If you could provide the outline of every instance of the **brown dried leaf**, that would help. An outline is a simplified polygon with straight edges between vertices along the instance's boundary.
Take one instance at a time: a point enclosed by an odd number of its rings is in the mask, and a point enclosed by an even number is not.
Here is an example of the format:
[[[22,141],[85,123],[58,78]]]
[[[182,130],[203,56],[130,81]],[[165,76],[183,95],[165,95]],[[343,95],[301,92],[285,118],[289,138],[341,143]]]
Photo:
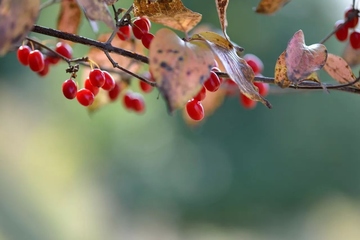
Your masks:
[[[290,81],[296,84],[300,81],[304,79],[312,73],[320,69],[325,65],[327,57],[327,51],[326,47],[322,44],[314,44],[309,46],[305,45],[304,35],[301,29],[294,34],[294,35],[289,42],[286,49],[285,60],[287,68],[287,75]]]
[[[86,16],[89,20],[98,21],[103,21],[109,28],[114,29],[115,29],[115,22],[110,13],[106,4],[103,0],[76,0],[81,8],[82,8]]]
[[[104,0],[104,1],[107,5],[111,5],[115,4],[115,2],[119,1],[117,0]]]
[[[329,53],[328,56],[324,69],[333,79],[342,84],[353,82],[356,78],[350,67],[344,59],[339,56],[334,55]],[[360,89],[360,83],[358,82],[354,84],[354,88],[355,87]]]
[[[117,82],[118,82],[130,77],[119,69],[113,68],[111,63],[103,52],[103,51],[97,48],[92,47],[88,53],[88,57],[93,61],[99,65],[101,69],[106,70],[111,70],[111,74]],[[129,51],[136,52],[140,54],[144,54],[145,49],[140,41],[134,40],[123,41],[118,38],[113,38],[112,45],[122,48]],[[131,59],[114,53],[110,53],[110,55],[116,63],[132,72],[138,72],[141,67],[140,63]],[[92,105],[88,107],[89,111],[92,112],[109,103],[110,103],[110,99],[105,91],[100,91],[98,95],[95,97],[95,101]],[[88,76],[90,71],[90,67],[83,67],[82,82],[84,82]],[[102,42],[106,42],[109,37],[110,37],[111,33],[107,33],[99,36],[98,41]],[[125,88],[127,84],[122,83],[123,88]]]
[[[152,21],[183,32],[188,32],[200,22],[202,15],[198,13],[192,11],[184,6],[181,0],[166,0],[158,1],[138,0],[134,0],[134,9],[133,11],[135,16],[146,16]]]
[[[168,110],[170,112],[183,107],[189,99],[196,95],[201,88],[203,83],[210,76],[210,70],[213,66],[214,62],[214,56],[211,50],[205,42],[199,41],[186,42],[181,39],[173,32],[166,28],[162,28],[156,33],[149,50],[149,68],[157,84],[159,91],[164,98],[167,104]]]
[[[1,0],[0,3],[0,56],[4,55],[9,51],[11,47],[19,44],[23,41],[27,34],[32,28],[38,17],[40,1],[38,0],[26,1],[28,0]]]
[[[266,14],[272,14],[279,10],[283,7],[288,3],[291,1],[289,0],[261,0],[261,2],[260,2],[255,10],[257,13]]]
[[[223,65],[227,73],[232,80],[236,82],[241,92],[249,98],[255,101],[259,101],[271,109],[271,104],[259,94],[257,87],[253,83],[255,75],[251,67],[247,63],[244,59],[240,58],[237,53],[237,49],[225,38],[213,32],[204,32],[199,34],[195,34],[192,38],[195,39],[203,39],[208,43],[215,54],[219,58]]]
[[[59,15],[57,23],[57,29],[64,32],[75,34],[77,34],[81,19],[81,10],[79,6],[76,1],[77,0],[62,0],[61,2],[61,6]],[[70,41],[65,41],[70,45],[74,43]]]
[[[343,59],[352,67],[356,66],[356,65],[360,64],[360,49],[354,49],[349,43],[349,41],[345,47],[344,51],[342,55]]]
[[[225,37],[229,40],[229,37],[227,36],[226,29],[228,24],[226,14],[227,7],[229,2],[229,0],[216,0],[216,5],[219,18],[221,26],[223,32]]]

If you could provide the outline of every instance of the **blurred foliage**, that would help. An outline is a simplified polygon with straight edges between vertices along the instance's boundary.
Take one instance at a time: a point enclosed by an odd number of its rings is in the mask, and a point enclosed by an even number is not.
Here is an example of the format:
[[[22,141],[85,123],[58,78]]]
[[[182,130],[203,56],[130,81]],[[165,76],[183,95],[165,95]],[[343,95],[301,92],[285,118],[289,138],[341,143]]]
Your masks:
[[[358,227],[360,222],[359,201],[360,162],[358,155],[358,144],[360,137],[353,122],[360,117],[360,96],[343,93],[303,92],[284,94],[274,88],[278,94],[269,95],[273,110],[260,105],[253,111],[244,110],[239,104],[237,98],[229,98],[219,110],[198,128],[190,128],[184,123],[180,111],[173,116],[167,115],[164,101],[158,100],[156,91],[146,96],[147,112],[141,116],[125,111],[119,101],[89,116],[84,108],[62,96],[61,83],[69,77],[64,71],[66,64],[52,68],[50,75],[42,79],[18,63],[14,52],[0,59],[0,193],[0,239],[174,239],[360,239]],[[293,1],[274,16],[258,16],[252,10],[256,3],[252,1],[231,1],[228,12],[229,27],[227,31],[232,40],[264,60],[265,76],[272,76],[277,57],[285,48],[288,41],[296,30],[303,29],[308,44],[318,42],[333,29],[333,22],[343,17],[343,10],[351,1]],[[186,7],[203,14],[203,22],[219,27],[214,3],[204,5],[204,1],[183,0]],[[58,4],[45,9],[38,22],[49,27],[55,26]],[[344,46],[332,39],[325,44],[332,53],[340,54]],[[80,33],[91,38],[97,38],[87,22],[83,21]],[[85,55],[88,47],[75,45],[74,57]],[[130,1],[121,1],[122,7],[129,6]],[[329,77],[322,75],[322,81],[331,81]],[[132,88],[137,89],[137,81],[133,81]],[[47,37],[35,35],[43,40]]]

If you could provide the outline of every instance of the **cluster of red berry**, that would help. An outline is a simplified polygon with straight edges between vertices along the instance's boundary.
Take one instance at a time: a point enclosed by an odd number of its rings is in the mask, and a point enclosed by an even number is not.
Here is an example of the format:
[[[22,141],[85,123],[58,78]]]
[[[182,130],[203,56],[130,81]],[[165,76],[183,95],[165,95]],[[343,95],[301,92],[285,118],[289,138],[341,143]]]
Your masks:
[[[355,49],[360,49],[360,33],[358,30],[354,30],[349,34],[350,29],[354,29],[357,25],[359,20],[359,10],[352,7],[345,11],[345,15],[344,19],[343,19],[336,21],[335,26],[336,31],[335,34],[336,38],[340,41],[344,41],[347,40],[348,36],[349,36],[350,45]]]
[[[149,32],[151,27],[151,23],[150,20],[144,17],[139,17],[141,18],[136,18],[133,22],[119,27],[117,34],[118,38],[124,41],[129,40],[131,37],[131,30],[135,38],[141,40],[144,47],[148,49],[152,40],[155,36]]]
[[[23,45],[18,48],[17,52],[17,56],[18,60],[21,64],[25,66],[29,66],[31,70],[35,72],[40,76],[45,76],[49,73],[50,64],[54,65],[58,63],[61,57],[57,56],[48,54],[45,58],[41,51],[37,49],[32,50],[29,45]],[[72,50],[71,46],[66,43],[58,42],[55,47],[54,51],[59,54],[67,58],[72,59]]]

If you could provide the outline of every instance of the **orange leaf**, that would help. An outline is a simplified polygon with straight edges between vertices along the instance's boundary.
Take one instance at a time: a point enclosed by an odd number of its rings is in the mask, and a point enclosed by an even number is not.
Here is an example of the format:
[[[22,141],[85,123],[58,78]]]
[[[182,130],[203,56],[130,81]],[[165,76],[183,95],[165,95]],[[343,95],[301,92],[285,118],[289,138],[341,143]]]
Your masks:
[[[272,14],[279,10],[288,3],[291,1],[289,0],[261,0],[261,1],[258,5],[255,11],[258,13],[265,14]]]
[[[76,1],[77,0],[62,0],[61,3],[60,13],[58,18],[57,25],[57,29],[61,31],[69,33],[76,34],[80,25],[81,17],[81,10],[79,6]],[[69,41],[65,41],[69,44],[73,44],[73,42]]]

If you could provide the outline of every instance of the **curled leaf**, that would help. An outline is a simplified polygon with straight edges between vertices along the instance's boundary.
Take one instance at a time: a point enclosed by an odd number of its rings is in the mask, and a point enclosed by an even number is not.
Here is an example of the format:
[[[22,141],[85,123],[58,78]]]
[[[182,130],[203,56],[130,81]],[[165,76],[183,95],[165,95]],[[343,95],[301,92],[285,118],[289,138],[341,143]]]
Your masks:
[[[229,40],[229,37],[227,36],[226,29],[228,24],[226,14],[227,7],[229,2],[229,0],[216,0],[216,5],[219,18],[221,26],[223,32],[225,37]]]
[[[288,3],[291,1],[289,0],[261,0],[261,1],[258,5],[255,11],[258,13],[265,14],[272,14],[279,10]]]
[[[40,1],[38,0],[29,1],[25,0],[1,0],[0,5],[0,56],[4,55],[9,51],[11,47],[19,44],[23,41],[27,34],[33,27],[34,23],[36,22],[39,11],[39,7]]]
[[[149,68],[157,84],[159,91],[164,98],[167,104],[168,110],[170,112],[183,107],[189,99],[196,95],[202,86],[202,83],[209,77],[214,61],[214,55],[205,42],[199,41],[186,42],[179,38],[175,33],[168,29],[163,28],[156,33],[149,50]]]
[[[135,16],[146,16],[152,21],[177,30],[184,32],[189,32],[193,28],[200,22],[202,15],[198,13],[192,11],[184,6],[181,0],[161,1],[135,0],[134,1],[134,9],[133,11]]]
[[[213,32],[203,32],[199,34],[195,34],[192,38],[195,39],[202,39],[208,43],[215,55],[219,58],[225,69],[230,78],[235,82],[236,82],[241,92],[249,98],[255,101],[259,101],[271,109],[271,104],[259,94],[257,87],[253,83],[255,75],[252,69],[245,60],[239,57],[237,50],[228,40],[221,36]]]
[[[285,60],[287,68],[287,75],[290,81],[296,84],[300,81],[304,79],[312,73],[320,69],[325,65],[327,57],[327,51],[326,47],[322,44],[314,44],[309,46],[305,45],[304,35],[301,29],[294,34],[294,35],[289,42],[286,49]]]
[[[342,84],[344,84],[352,82],[356,79],[356,77],[348,64],[344,59],[339,56],[334,55],[329,53],[328,56],[324,69],[333,79]],[[354,88],[355,87],[360,89],[360,83],[358,82],[354,84]]]
[[[86,17],[90,20],[97,21],[101,21],[105,23],[109,28],[114,29],[115,29],[115,22],[110,13],[106,4],[103,0],[76,0],[81,8],[82,8],[84,12]]]
[[[57,23],[57,29],[61,31],[69,33],[76,34],[80,25],[81,17],[81,10],[79,6],[76,1],[77,0],[62,0],[61,3],[60,11]],[[68,45],[73,43],[71,41],[67,41]]]

